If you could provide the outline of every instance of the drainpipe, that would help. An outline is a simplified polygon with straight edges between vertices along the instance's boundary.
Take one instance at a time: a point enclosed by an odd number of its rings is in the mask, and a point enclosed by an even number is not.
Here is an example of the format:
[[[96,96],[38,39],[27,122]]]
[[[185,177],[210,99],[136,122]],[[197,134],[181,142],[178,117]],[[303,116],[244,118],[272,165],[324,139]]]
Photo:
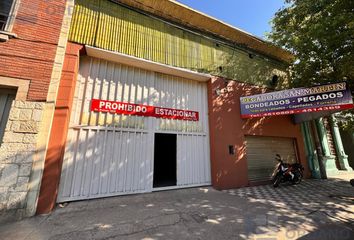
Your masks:
[[[337,155],[339,161],[340,169],[343,170],[349,171],[353,171],[353,169],[349,166],[348,159],[348,155],[346,155],[344,149],[340,133],[338,125],[337,120],[334,115],[331,115],[330,118],[330,124],[333,135],[333,139],[335,144]]]

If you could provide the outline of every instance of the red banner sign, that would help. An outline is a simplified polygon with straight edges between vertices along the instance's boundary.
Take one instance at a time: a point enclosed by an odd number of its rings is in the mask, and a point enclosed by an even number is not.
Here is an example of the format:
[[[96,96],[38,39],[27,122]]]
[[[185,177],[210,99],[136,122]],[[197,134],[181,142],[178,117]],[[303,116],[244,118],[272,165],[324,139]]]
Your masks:
[[[145,105],[128,103],[111,101],[95,99],[92,99],[91,104],[91,111],[99,112],[103,112],[115,114],[119,114],[132,115],[153,117],[160,118],[165,118],[182,120],[195,121],[199,121],[199,113],[195,111],[184,110],[158,107]]]

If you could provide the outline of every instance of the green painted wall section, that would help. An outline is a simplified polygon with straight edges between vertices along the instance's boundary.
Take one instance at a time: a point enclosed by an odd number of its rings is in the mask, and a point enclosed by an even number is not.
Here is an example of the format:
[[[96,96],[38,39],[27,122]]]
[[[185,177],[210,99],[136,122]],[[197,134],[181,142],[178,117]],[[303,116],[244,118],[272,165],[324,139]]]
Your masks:
[[[309,169],[310,167],[312,177],[315,178],[320,179],[321,177],[317,153],[316,150],[314,141],[312,137],[311,130],[310,122],[305,122],[301,124],[301,130],[302,132],[305,145],[306,156],[308,161]]]
[[[205,72],[237,80],[260,85],[267,85],[270,81],[273,75],[277,74],[281,81],[285,79],[287,75],[281,70],[285,68],[279,63],[257,56],[250,58],[247,52],[231,47],[225,44],[218,44],[213,40],[176,27],[154,18],[142,14],[107,0],[76,0],[69,37],[70,41],[85,44],[134,56],[173,66],[185,68],[201,72]]]
[[[327,136],[327,132],[325,126],[323,122],[323,118],[319,118],[315,120],[317,129],[323,153],[323,161],[327,176],[335,175],[338,174],[338,170],[336,164],[336,157],[331,154],[330,148]]]

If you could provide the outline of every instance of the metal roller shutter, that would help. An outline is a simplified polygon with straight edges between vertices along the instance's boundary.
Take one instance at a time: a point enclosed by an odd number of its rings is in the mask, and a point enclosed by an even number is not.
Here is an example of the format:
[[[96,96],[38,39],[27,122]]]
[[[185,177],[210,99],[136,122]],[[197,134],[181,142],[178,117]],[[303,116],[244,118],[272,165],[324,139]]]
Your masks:
[[[249,181],[253,182],[260,181],[269,180],[272,173],[276,164],[275,157],[276,154],[280,154],[286,163],[293,163],[297,162],[296,148],[294,139],[290,138],[272,137],[250,136],[246,136],[246,147],[248,167],[248,175]]]
[[[60,202],[153,191],[154,133],[168,133],[177,135],[177,170],[177,188],[182,187],[200,185],[210,185],[211,181],[210,168],[207,99],[207,84],[200,82],[157,73],[89,57],[83,57],[80,61],[80,66],[70,123],[57,201]],[[187,121],[137,116],[132,116],[93,112],[89,111],[92,98],[156,106],[170,108],[195,110],[199,112],[200,121]]]

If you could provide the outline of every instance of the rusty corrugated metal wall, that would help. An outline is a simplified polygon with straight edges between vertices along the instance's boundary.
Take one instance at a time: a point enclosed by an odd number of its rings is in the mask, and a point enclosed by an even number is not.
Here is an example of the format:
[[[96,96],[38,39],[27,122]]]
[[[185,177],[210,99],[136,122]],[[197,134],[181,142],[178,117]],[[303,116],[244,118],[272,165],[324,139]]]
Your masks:
[[[285,76],[281,69],[284,68],[279,64],[274,62],[257,56],[250,58],[247,52],[229,46],[225,44],[219,43],[207,37],[196,34],[166,23],[160,20],[140,13],[107,0],[77,0],[73,14],[72,23],[69,36],[69,40],[75,42],[114,51],[165,64],[189,69],[201,72],[205,72],[241,81],[263,85],[268,80],[275,74]]]

